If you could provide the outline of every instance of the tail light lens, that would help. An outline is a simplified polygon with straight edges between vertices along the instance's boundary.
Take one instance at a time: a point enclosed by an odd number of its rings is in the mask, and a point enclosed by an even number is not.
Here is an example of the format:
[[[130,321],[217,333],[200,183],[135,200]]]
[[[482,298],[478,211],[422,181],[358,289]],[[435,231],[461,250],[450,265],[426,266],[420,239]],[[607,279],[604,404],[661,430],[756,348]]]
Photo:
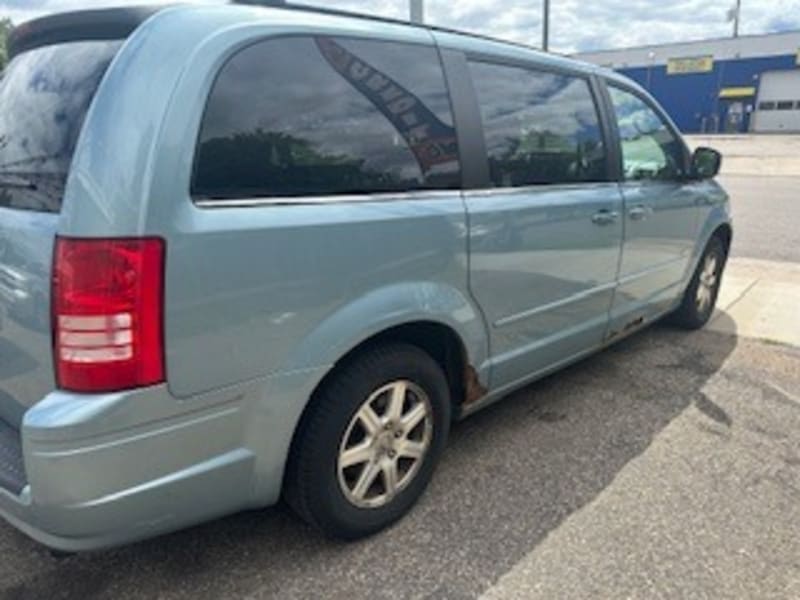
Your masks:
[[[60,388],[72,391],[90,393],[110,392],[156,384],[165,380],[163,336],[163,290],[165,247],[164,241],[158,238],[116,239],[80,239],[58,238],[56,242],[53,277],[53,307],[54,351],[57,383]]]

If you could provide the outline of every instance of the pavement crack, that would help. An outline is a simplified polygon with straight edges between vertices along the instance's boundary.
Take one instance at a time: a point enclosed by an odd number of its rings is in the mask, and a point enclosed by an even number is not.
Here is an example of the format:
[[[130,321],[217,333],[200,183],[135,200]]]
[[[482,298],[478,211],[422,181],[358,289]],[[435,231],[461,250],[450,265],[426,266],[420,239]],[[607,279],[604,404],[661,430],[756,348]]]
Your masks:
[[[731,309],[735,306],[757,285],[761,282],[761,279],[755,279],[752,283],[747,286],[731,303],[722,310],[718,311],[715,316],[711,319],[711,323],[715,322],[715,321],[721,317],[723,313],[729,313]]]
[[[766,379],[765,384],[785,398],[787,400],[792,401],[800,406],[800,398],[792,393],[784,389],[780,386]]]

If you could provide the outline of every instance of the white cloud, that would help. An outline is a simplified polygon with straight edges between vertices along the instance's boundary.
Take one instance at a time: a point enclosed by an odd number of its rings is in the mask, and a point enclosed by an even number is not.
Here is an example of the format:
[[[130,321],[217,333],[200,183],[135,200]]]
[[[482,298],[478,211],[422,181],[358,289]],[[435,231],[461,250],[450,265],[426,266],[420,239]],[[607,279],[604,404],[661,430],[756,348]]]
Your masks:
[[[736,0],[724,0],[712,3],[707,0],[601,0],[551,0],[552,8],[551,31],[551,48],[563,52],[611,48],[728,36],[733,28],[726,20],[726,13]],[[427,20],[435,24],[480,33],[533,45],[539,45],[541,34],[541,0],[426,0]],[[800,29],[800,0],[745,0],[743,9],[741,31],[745,34]],[[16,22],[54,12],[118,4],[140,4],[142,0],[0,0],[0,16],[9,16]],[[407,0],[329,0],[323,5],[385,16],[404,18],[408,15]],[[164,3],[175,0],[149,0]],[[314,4],[314,0],[297,0]]]

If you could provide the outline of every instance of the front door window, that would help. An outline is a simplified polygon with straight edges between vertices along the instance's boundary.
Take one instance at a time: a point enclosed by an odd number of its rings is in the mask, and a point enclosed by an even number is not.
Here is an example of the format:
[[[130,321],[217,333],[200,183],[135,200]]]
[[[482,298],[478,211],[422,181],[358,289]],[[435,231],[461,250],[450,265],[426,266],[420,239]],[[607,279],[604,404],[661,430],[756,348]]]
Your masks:
[[[683,145],[667,124],[650,106],[645,100],[631,92],[609,85],[609,89],[618,124],[622,151],[624,177],[626,181],[657,180],[675,180],[682,177],[686,168],[686,158]]]

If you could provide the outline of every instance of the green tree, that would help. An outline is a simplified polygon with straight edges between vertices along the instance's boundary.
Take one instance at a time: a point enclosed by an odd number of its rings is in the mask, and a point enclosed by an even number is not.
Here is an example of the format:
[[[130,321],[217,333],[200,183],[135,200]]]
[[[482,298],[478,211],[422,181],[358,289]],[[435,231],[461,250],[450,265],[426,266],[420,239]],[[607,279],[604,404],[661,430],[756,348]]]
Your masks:
[[[7,60],[7,43],[8,37],[13,25],[9,18],[0,19],[0,71],[5,67]]]

